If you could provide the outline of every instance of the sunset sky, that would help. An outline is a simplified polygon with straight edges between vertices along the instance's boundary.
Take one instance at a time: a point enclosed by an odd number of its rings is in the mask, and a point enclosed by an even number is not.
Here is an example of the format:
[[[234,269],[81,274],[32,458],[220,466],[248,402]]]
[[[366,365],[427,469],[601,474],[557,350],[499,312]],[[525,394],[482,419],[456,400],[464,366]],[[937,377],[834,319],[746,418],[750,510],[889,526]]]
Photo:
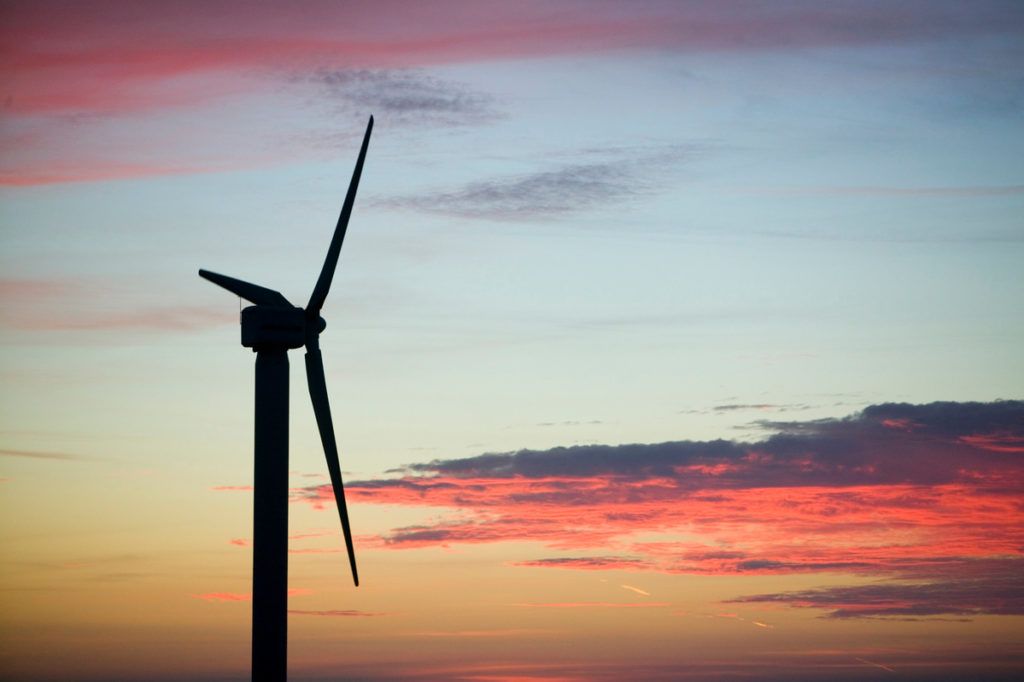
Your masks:
[[[298,351],[292,354],[289,668],[291,680],[554,682],[705,679],[1008,679],[1024,673],[1024,3],[1014,1],[468,1],[128,2],[2,2],[0,10],[0,680],[246,680],[250,672],[253,354],[239,344],[238,299],[197,276],[200,267],[259,283],[304,306],[319,273],[369,115],[375,130],[320,336],[362,582],[353,587]]]

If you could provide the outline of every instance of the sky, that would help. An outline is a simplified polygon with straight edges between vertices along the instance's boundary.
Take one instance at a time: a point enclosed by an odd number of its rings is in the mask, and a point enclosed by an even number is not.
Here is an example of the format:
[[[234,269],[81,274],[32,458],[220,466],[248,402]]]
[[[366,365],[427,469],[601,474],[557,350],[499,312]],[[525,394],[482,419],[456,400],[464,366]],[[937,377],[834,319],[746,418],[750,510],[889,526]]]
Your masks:
[[[992,1],[566,1],[40,2],[0,3],[0,678],[15,680],[244,680],[250,676],[253,358],[239,343],[238,298],[198,277],[200,267],[261,284],[304,306],[319,273],[369,115],[376,123],[320,338],[362,580],[353,587],[299,355],[291,353],[289,679],[544,682],[731,679],[830,680],[1008,679],[1024,672],[1024,466],[1024,5]]]

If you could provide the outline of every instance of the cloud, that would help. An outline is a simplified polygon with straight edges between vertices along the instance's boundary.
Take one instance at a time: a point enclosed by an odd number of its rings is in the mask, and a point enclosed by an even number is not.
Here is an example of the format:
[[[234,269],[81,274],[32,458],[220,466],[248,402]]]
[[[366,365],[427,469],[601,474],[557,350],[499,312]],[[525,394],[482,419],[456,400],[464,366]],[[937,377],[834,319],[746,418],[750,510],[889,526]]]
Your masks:
[[[87,458],[78,455],[55,452],[48,452],[29,450],[7,449],[0,449],[0,455],[38,459],[63,460],[82,460]]]
[[[333,617],[379,617],[397,615],[392,613],[374,613],[357,610],[301,610],[289,609],[288,614]]]
[[[366,486],[400,489],[416,497],[445,490],[464,498],[475,490],[466,486],[471,478],[497,479],[500,484],[521,476],[524,484],[515,490],[517,500],[528,501],[533,494],[562,496],[566,502],[578,502],[579,486],[561,485],[555,490],[544,489],[548,477],[568,477],[575,480],[607,476],[609,485],[597,495],[622,492],[614,488],[632,487],[633,500],[642,492],[645,499],[677,496],[681,491],[824,486],[847,489],[857,486],[906,485],[969,485],[1006,483],[1024,464],[999,454],[1016,448],[1024,434],[1024,401],[998,401],[991,403],[934,403],[927,405],[889,404],[872,406],[849,418],[805,421],[759,421],[760,428],[776,432],[755,444],[735,441],[679,441],[656,444],[588,445],[539,451],[527,450],[413,464],[407,469],[423,476],[367,482]]]
[[[195,594],[189,595],[194,598],[214,602],[252,601],[252,593],[211,592],[213,593]],[[288,596],[296,596],[312,594],[312,591],[304,588],[289,588],[287,591]]]
[[[239,593],[215,592],[214,593],[194,594],[189,596],[207,601],[225,602],[238,601],[248,601],[252,599],[251,593]]]
[[[553,426],[569,426],[592,425],[598,425],[603,423],[602,420],[595,420],[582,421],[578,420],[565,420],[558,422],[549,421],[547,422],[541,422],[534,425],[538,426],[546,427]]]
[[[472,90],[464,85],[444,80],[414,70],[352,69],[336,69],[318,68],[308,76],[295,78],[315,84],[331,99],[343,103],[346,108],[362,112],[374,112],[377,116],[385,117],[392,123],[429,123],[455,125],[485,122],[497,118],[493,99],[490,95]]]
[[[438,631],[424,631],[413,633],[416,637],[473,638],[502,638],[539,635],[551,635],[556,633],[550,630],[517,628],[509,628],[507,629],[482,630]]]
[[[330,536],[337,536],[341,533],[337,531],[310,531],[296,534],[289,535],[289,540],[305,539],[310,538]]]
[[[576,570],[623,570],[640,571],[651,570],[656,567],[653,563],[643,560],[624,557],[569,557],[542,559],[515,563],[511,565],[523,567],[564,568]]]
[[[37,160],[27,163],[11,165],[5,168],[0,167],[0,185],[12,187],[29,187],[39,185],[74,182],[101,182],[111,180],[179,175],[230,170],[246,166],[242,163],[227,165],[199,162],[191,164],[137,163],[117,160],[92,158],[87,160],[76,160],[72,155],[63,162],[51,163],[47,160]]]
[[[27,315],[16,319],[17,329],[51,331],[65,330],[86,331],[134,330],[145,331],[187,331],[207,328],[211,326],[222,325],[231,320],[231,316],[222,311],[196,306],[179,306],[142,310],[130,310],[114,313],[100,313],[89,315],[81,313],[55,318]]]
[[[624,549],[638,548],[640,555],[614,555],[617,562],[657,561],[662,568],[681,571],[789,572],[799,570],[895,570],[896,551],[867,548],[852,561],[849,553],[831,548],[828,539],[844,533],[871,545],[902,529],[924,547],[944,548],[943,531],[960,538],[977,535],[986,524],[997,531],[978,539],[976,551],[1018,551],[1013,538],[1020,533],[1020,505],[1013,496],[1021,492],[1024,466],[1013,445],[1024,433],[1024,401],[999,401],[992,403],[935,403],[928,405],[877,405],[845,419],[761,423],[780,431],[757,443],[723,441],[581,446],[540,451],[529,450],[411,464],[403,477],[353,482],[347,486],[352,501],[464,510],[460,516],[397,529],[377,541],[393,548],[530,539],[566,549],[594,548],[615,541]],[[632,543],[630,537],[643,532],[697,532],[716,541],[694,545],[682,543]],[[297,497],[316,504],[332,498],[329,485],[304,488]],[[746,523],[762,526],[762,540],[752,545],[739,531]],[[577,556],[551,562],[599,565],[610,558]],[[822,546],[810,552],[809,538],[819,538]],[[796,542],[779,552],[786,537]]]
[[[298,73],[350,106],[378,108],[396,121],[453,124],[479,123],[496,116],[490,97],[461,86],[425,76],[421,70],[444,65],[568,55],[591,55],[632,49],[683,52],[797,51],[830,46],[896,45],[977,37],[1018,38],[1023,28],[1019,9],[1013,2],[916,0],[822,3],[809,0],[781,3],[735,0],[712,3],[625,2],[547,2],[532,0],[483,6],[468,0],[448,0],[427,5],[410,0],[383,0],[373,3],[340,3],[327,0],[254,4],[240,0],[139,3],[126,0],[86,3],[38,0],[4,5],[4,59],[0,60],[0,146],[6,151],[0,169],[0,184],[23,185],[144,177],[253,167],[281,161],[275,131],[295,126],[287,115],[260,121],[248,115],[269,97],[281,96]],[[975,73],[1002,74],[1011,91],[1020,55],[1007,48],[986,59],[959,60],[957,75],[968,81]],[[562,168],[568,181],[615,190],[621,186],[604,176],[601,168]],[[996,107],[1014,107],[1013,94],[995,97]],[[293,111],[303,103],[290,100],[276,110]],[[991,108],[992,95],[973,98]],[[501,186],[469,189],[500,192]]]
[[[664,187],[666,171],[699,152],[697,146],[667,145],[662,148],[592,150],[576,153],[577,157],[604,157],[594,161],[578,158],[574,161],[549,170],[541,170],[528,174],[469,183],[453,191],[437,191],[419,195],[401,196],[378,200],[378,206],[471,218],[485,218],[499,220],[517,220],[541,217],[548,218],[624,202],[633,198],[657,192]]]
[[[779,412],[794,411],[805,411],[811,409],[812,405],[804,404],[744,403],[742,404],[724,404],[711,406],[710,408],[690,408],[679,410],[678,414],[721,414],[731,412],[754,411],[775,411]]]
[[[625,171],[610,164],[576,164],[549,171],[542,171],[526,176],[471,183],[455,191],[396,198],[379,202],[382,206],[474,218],[519,219],[555,215],[620,201],[637,193]]]
[[[854,417],[838,420],[830,419],[802,422],[760,422],[764,428],[789,433],[816,434],[820,436],[833,436],[854,435],[859,428],[868,428],[877,431],[877,427],[894,428],[912,432],[918,437],[935,436],[953,437],[996,433],[1019,434],[1024,433],[1024,424],[1020,420],[1024,410],[1024,401],[1001,400],[989,403],[967,402],[936,402],[924,405],[916,405],[904,403],[889,403],[870,406]]]
[[[854,574],[894,581],[941,585],[931,593],[914,587],[910,610],[938,609],[943,613],[990,612],[994,607],[981,599],[984,575],[998,569],[1006,585],[1024,582],[1024,458],[1019,446],[1024,436],[1024,400],[983,403],[880,404],[845,418],[759,423],[773,432],[761,441],[681,441],[655,444],[595,445],[489,454],[408,465],[400,477],[351,482],[346,489],[351,502],[439,509],[441,514],[427,522],[398,528],[362,543],[368,547],[403,549],[521,541],[546,548],[545,555],[513,564],[523,567],[713,575]],[[306,487],[295,499],[316,504],[331,498],[329,485]],[[949,602],[924,601],[925,595],[950,593]],[[819,603],[828,595],[802,596],[803,601]],[[801,600],[781,595],[776,600],[792,604]],[[853,607],[841,606],[843,618]]]
[[[0,300],[2,304],[2,323],[8,329],[23,331],[108,331],[112,330],[177,331],[200,329],[236,321],[232,314],[222,309],[193,306],[139,305],[139,301],[126,298],[123,292],[111,294],[111,286],[99,279],[77,278],[8,278],[0,278]]]
[[[712,411],[718,412],[733,411],[756,410],[783,409],[786,407],[772,404],[730,404],[726,405],[718,405],[713,407]]]
[[[40,279],[0,277],[0,296],[6,301],[17,301],[21,300],[33,302],[49,298],[66,296],[74,293],[82,283],[77,281],[64,279]]]
[[[833,587],[781,593],[756,595],[730,600],[731,603],[784,604],[791,607],[827,610],[826,618],[836,619],[889,618],[912,619],[937,616],[1024,615],[1024,581],[1021,577],[1021,562],[1005,562],[1000,573],[967,579],[951,580],[938,580],[918,583],[892,582],[865,585]]]
[[[752,194],[768,194],[799,195],[803,194],[853,196],[896,196],[919,197],[982,197],[1024,194],[1024,185],[990,185],[988,186],[939,187],[835,187],[837,186],[774,188],[753,188],[745,191]]]
[[[1024,437],[1018,434],[1010,433],[994,432],[982,435],[964,436],[959,437],[961,441],[976,447],[996,452],[1019,453],[1024,453]]]
[[[482,7],[472,2],[457,0],[423,5],[412,0],[393,0],[361,5],[315,0],[284,4],[232,1],[140,4],[128,1],[93,4],[36,1],[5,6],[5,57],[0,75],[7,107],[16,111],[106,110],[160,106],[189,99],[190,89],[165,91],[159,86],[203,75],[315,63],[348,68],[399,68],[434,64],[607,51],[625,48],[732,51],[891,43],[1020,32],[1022,21],[1014,2],[973,2],[968,8],[960,3],[914,0],[895,4],[879,0],[853,3],[824,4],[810,0],[782,3],[735,0],[712,3],[619,2],[547,3],[537,0]],[[217,96],[212,83],[195,83],[204,97]]]
[[[650,593],[646,591],[636,587],[629,585],[623,584],[619,586],[621,587],[634,592],[638,594],[646,596],[650,596]]]
[[[670,604],[662,602],[657,603],[653,602],[633,603],[597,602],[574,602],[570,603],[513,603],[509,606],[536,608],[568,608],[572,609],[583,608],[608,608],[612,609],[625,608],[659,608],[671,606]]]

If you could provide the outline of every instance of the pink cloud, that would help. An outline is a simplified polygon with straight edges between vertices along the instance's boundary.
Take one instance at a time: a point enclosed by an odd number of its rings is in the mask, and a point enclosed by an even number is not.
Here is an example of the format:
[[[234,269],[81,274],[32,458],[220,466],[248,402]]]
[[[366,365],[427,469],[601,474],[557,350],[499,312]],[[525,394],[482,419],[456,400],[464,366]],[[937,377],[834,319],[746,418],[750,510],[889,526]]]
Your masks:
[[[508,542],[541,543],[552,555],[514,565],[585,570],[651,571],[669,574],[737,575],[814,573],[855,574],[932,581],[942,578],[971,582],[995,567],[1024,566],[1024,464],[1018,444],[1024,439],[1024,401],[876,405],[845,419],[774,424],[781,431],[757,443],[681,442],[647,445],[591,446],[488,455],[409,466],[413,473],[400,478],[351,482],[346,489],[351,502],[459,510],[362,541],[366,547],[401,549]],[[316,505],[330,498],[330,486],[312,486],[299,498]],[[644,539],[651,534],[664,535],[664,541]]]
[[[356,610],[294,610],[290,609],[287,613],[297,615],[306,615],[332,617],[379,617],[397,615],[390,613],[373,613]]]
[[[22,187],[71,182],[99,182],[112,180],[190,174],[200,172],[215,172],[221,170],[231,170],[231,166],[202,164],[184,165],[175,165],[156,163],[135,163],[126,161],[107,159],[100,165],[93,165],[84,160],[76,162],[72,160],[55,161],[55,160],[38,161],[34,166],[0,167],[0,185],[15,187]]]
[[[428,631],[416,632],[415,635],[419,637],[460,638],[499,638],[514,637],[526,635],[548,635],[553,633],[549,630],[514,628],[509,629],[491,630],[470,630],[448,631]],[[550,678],[545,677],[544,679],[551,682]],[[474,677],[473,679],[486,679],[484,678]],[[516,680],[522,679],[517,676]]]
[[[251,593],[242,593],[212,592],[214,593],[196,594],[189,595],[195,598],[207,601],[224,602],[245,601],[249,601],[253,598]],[[312,595],[312,591],[304,588],[289,588],[287,591],[288,596]]]
[[[284,84],[299,82],[320,70],[351,73],[363,70],[397,70],[445,64],[603,52],[626,49],[693,51],[797,50],[816,46],[873,44],[1005,32],[1015,26],[1012,10],[997,4],[968,10],[955,3],[918,2],[837,4],[816,2],[774,3],[740,0],[700,3],[544,2],[540,0],[482,4],[468,0],[422,3],[409,0],[345,3],[322,0],[255,4],[238,0],[139,3],[128,0],[70,3],[39,0],[4,6],[5,41],[0,48],[0,99],[5,120],[0,184],[17,186],[215,171],[277,161],[276,153],[239,147],[217,154],[206,149],[223,138],[212,114],[219,106],[280,93]],[[147,136],[113,145],[102,132],[92,141],[89,132],[106,120],[119,132],[178,111],[201,115],[210,134],[184,154],[180,146],[203,132],[187,123],[161,127],[159,138],[174,138],[174,149]],[[237,125],[239,116],[225,116]]]
[[[421,66],[427,64],[610,50],[631,47],[697,50],[743,50],[873,43],[1006,30],[1013,11],[1003,7],[973,12],[947,4],[903,2],[899,8],[883,2],[836,6],[812,2],[778,5],[736,0],[706,4],[589,2],[552,4],[538,0],[488,5],[462,0],[424,4],[409,0],[383,0],[373,3],[339,3],[326,0],[259,4],[224,1],[137,4],[129,1],[96,3],[20,2],[5,8],[6,39],[0,73],[15,111],[119,110],[170,103],[147,89],[150,84],[192,74],[244,69],[325,65],[349,68]]]
[[[236,322],[236,317],[222,309],[193,306],[158,306],[141,308],[134,302],[121,301],[111,296],[109,287],[102,279],[44,278],[9,278],[0,278],[0,298],[4,326],[9,329],[23,331],[94,331],[127,330],[179,331],[206,328],[211,326]],[[104,308],[97,311],[96,300],[103,300]]]
[[[217,592],[212,593],[198,594],[189,595],[195,598],[207,601],[215,601],[219,602],[232,601],[247,601],[252,599],[251,594]]]
[[[324,531],[308,532],[295,534],[289,536],[289,543],[298,540],[328,536],[332,537],[340,535],[340,532]],[[343,549],[311,548],[290,548],[288,553],[295,554],[307,554],[338,553],[344,551]],[[252,539],[234,538],[229,541],[229,545],[244,547],[252,547]],[[223,486],[212,490],[252,490],[252,486]]]
[[[19,300],[36,301],[48,298],[66,296],[74,293],[80,287],[80,282],[63,279],[48,280],[44,279],[5,278],[0,278],[0,297],[6,301],[14,301]]]
[[[633,559],[625,557],[607,557],[595,556],[593,557],[570,557],[543,559],[528,561],[517,562],[511,565],[523,567],[562,568],[577,570],[610,570],[647,571],[655,569],[655,564],[646,560]]]
[[[979,434],[960,437],[960,441],[979,448],[996,452],[1017,453],[1024,453],[1024,436],[1010,432],[998,432],[987,434]]]
[[[661,602],[657,603],[650,602],[638,603],[592,602],[580,602],[578,603],[513,603],[509,606],[536,608],[609,608],[613,609],[622,608],[659,608],[671,606],[670,604]]]
[[[907,431],[911,431],[918,425],[908,419],[898,419],[884,419],[881,421],[882,425],[891,428],[899,429]]]
[[[126,330],[157,330],[184,331],[206,328],[210,326],[223,324],[230,320],[230,316],[216,310],[200,307],[180,306],[182,307],[127,311],[121,313],[107,314],[73,315],[56,318],[30,314],[19,316],[15,321],[16,328],[23,330],[55,331],[60,330],[93,331]]]

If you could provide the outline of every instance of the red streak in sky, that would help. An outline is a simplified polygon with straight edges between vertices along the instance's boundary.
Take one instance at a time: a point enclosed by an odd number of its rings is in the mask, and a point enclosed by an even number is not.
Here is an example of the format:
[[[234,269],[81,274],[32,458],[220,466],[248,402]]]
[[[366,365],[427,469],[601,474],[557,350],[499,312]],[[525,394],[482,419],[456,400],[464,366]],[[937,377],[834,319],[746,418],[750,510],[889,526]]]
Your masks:
[[[515,603],[509,604],[510,606],[534,608],[657,608],[670,606],[670,604],[662,602],[655,603],[651,602],[641,603],[620,603],[598,602],[582,602],[578,603]]]
[[[346,491],[351,502],[453,510],[418,525],[396,528],[364,545],[396,549],[507,542],[539,543],[553,552],[546,557],[516,562],[519,566],[718,575],[828,572],[891,576],[979,575],[991,561],[1021,560],[1024,539],[1024,461],[1015,456],[1024,438],[1017,427],[1022,407],[1011,401],[987,404],[934,404],[930,406],[876,406],[859,418],[802,427],[807,436],[771,439],[743,448],[725,443],[603,447],[489,455],[421,466],[425,475],[350,483]],[[315,486],[297,498],[316,505],[332,500],[330,486]],[[950,424],[965,424],[968,435],[950,434]],[[590,474],[549,474],[574,469],[596,469]]]
[[[970,445],[977,447],[996,452],[1019,453],[1024,453],[1024,437],[1017,434],[1006,432],[980,435],[962,436],[959,440]]]

